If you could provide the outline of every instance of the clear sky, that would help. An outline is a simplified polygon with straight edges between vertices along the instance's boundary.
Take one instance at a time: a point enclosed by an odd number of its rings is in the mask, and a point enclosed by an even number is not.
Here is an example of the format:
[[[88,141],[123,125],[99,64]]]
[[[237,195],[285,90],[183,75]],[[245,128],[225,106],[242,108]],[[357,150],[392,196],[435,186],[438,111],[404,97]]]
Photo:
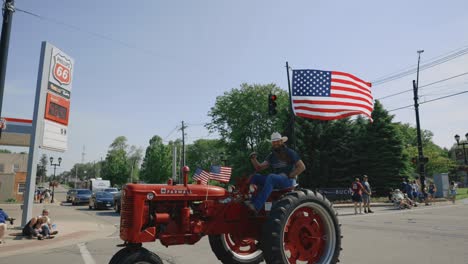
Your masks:
[[[64,153],[44,153],[64,159],[59,172],[82,160],[83,145],[85,148],[85,162],[96,161],[105,156],[109,146],[118,135],[126,136],[129,144],[146,148],[151,137],[157,134],[167,141],[181,137],[181,132],[175,129],[184,121],[188,124],[187,135],[189,142],[199,138],[217,138],[201,126],[210,120],[207,114],[218,96],[244,83],[255,84],[275,83],[287,91],[286,60],[292,68],[345,71],[370,82],[417,65],[417,50],[424,49],[421,60],[422,64],[452,51],[468,47],[468,0],[442,1],[428,0],[362,1],[248,1],[244,0],[234,1],[206,0],[192,1],[54,0],[15,0],[16,7],[47,19],[43,19],[18,11],[14,13],[2,116],[32,119],[41,41],[48,41],[74,58],[75,64],[70,117],[68,150]],[[468,93],[420,105],[421,128],[433,131],[435,143],[443,147],[451,147],[456,133],[462,136],[468,131]],[[420,86],[468,71],[468,54],[420,73]],[[421,100],[426,101],[468,89],[468,75],[421,89]],[[373,87],[374,99],[412,88],[412,81],[417,75],[413,75]],[[412,92],[381,100],[387,110],[413,104]],[[390,112],[395,115],[394,121],[415,124],[414,108],[410,108]]]

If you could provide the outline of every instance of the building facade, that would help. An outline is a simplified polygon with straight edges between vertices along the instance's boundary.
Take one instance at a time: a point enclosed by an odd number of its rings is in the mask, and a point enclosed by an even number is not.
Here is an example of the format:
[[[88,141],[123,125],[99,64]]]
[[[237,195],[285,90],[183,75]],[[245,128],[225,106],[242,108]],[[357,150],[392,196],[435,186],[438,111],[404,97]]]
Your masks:
[[[26,186],[27,165],[28,161],[28,154],[24,153],[0,153],[0,204],[10,199],[14,199],[17,201],[23,201],[23,193],[25,192]]]

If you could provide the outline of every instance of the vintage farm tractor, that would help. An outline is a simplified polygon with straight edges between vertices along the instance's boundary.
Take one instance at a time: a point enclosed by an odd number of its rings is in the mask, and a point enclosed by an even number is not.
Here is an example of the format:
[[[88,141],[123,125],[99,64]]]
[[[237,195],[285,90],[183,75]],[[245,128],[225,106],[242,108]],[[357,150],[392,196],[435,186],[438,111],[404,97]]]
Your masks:
[[[274,190],[264,208],[257,214],[252,214],[242,202],[252,196],[256,189],[249,185],[248,177],[240,178],[235,186],[229,186],[227,190],[221,187],[198,184],[187,184],[189,168],[184,166],[184,184],[173,184],[172,179],[166,184],[127,184],[123,190],[121,201],[120,237],[124,242],[121,249],[112,258],[108,264],[123,264],[136,263],[163,264],[162,260],[157,255],[142,247],[142,243],[158,240],[165,246],[188,244],[194,244],[207,234],[212,250],[221,263],[235,263],[253,264],[262,262],[278,264],[285,263],[337,263],[341,248],[341,232],[336,213],[329,201],[319,193],[297,187],[285,190]]]

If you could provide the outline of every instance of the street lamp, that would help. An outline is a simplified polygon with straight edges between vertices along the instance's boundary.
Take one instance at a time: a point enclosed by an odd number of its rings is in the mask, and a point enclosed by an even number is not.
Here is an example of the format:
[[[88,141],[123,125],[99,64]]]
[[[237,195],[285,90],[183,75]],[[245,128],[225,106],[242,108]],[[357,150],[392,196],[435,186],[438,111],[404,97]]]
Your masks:
[[[454,137],[456,141],[458,146],[462,145],[463,149],[464,159],[464,164],[467,165],[468,165],[467,157],[465,147],[465,145],[468,145],[468,133],[465,134],[466,140],[466,142],[464,142],[460,143],[460,137],[457,133]]]
[[[57,166],[60,166],[62,159],[60,156],[58,159],[58,163],[53,163],[54,158],[52,157],[50,157],[50,165],[53,166],[54,166],[54,173],[52,183],[52,192],[51,203],[53,203],[55,202],[54,197],[55,185],[56,169]]]

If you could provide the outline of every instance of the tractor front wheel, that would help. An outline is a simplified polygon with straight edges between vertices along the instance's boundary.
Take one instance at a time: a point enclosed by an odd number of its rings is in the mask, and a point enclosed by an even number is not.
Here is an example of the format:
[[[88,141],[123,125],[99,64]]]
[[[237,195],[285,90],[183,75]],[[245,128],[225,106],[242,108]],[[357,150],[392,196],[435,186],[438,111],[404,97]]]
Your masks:
[[[263,254],[261,250],[257,240],[250,238],[244,238],[237,234],[224,234],[220,235],[209,235],[209,239],[210,245],[212,250],[220,261],[225,264],[255,264],[260,263],[263,259]]]
[[[163,264],[163,261],[155,253],[151,252],[144,248],[141,247],[137,248],[124,248],[117,252],[112,258],[108,264],[136,264],[134,263],[143,264]]]
[[[269,217],[264,227],[262,238],[263,252],[267,264],[280,264],[284,263],[289,264],[304,263],[313,264],[333,264],[337,263],[341,248],[341,232],[336,213],[329,201],[319,193],[315,193],[309,190],[302,189],[286,194],[273,205]]]

